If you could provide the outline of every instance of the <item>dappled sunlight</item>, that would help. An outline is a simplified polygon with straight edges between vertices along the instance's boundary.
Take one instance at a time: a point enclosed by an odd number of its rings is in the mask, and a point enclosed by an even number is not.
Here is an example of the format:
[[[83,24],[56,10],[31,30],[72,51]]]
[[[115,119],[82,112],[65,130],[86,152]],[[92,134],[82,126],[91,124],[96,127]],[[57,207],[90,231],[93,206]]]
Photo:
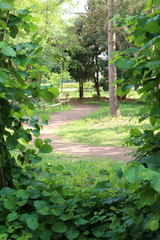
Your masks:
[[[95,157],[105,157],[113,159],[120,159],[125,161],[129,161],[133,158],[130,156],[123,156],[133,151],[131,149],[126,148],[111,146],[115,144],[112,138],[105,136],[103,131],[107,129],[90,129],[91,125],[91,118],[89,121],[90,128],[88,125],[88,119],[85,117],[83,120],[75,121],[74,120],[81,118],[85,116],[91,112],[99,108],[99,106],[95,105],[81,104],[77,104],[73,110],[66,112],[61,112],[56,114],[52,114],[50,120],[49,125],[44,127],[44,128],[41,132],[41,138],[44,139],[50,138],[52,140],[51,144],[53,147],[54,151],[75,156],[78,155],[90,157],[94,156]],[[63,129],[65,129],[69,135],[70,139],[63,138],[67,135],[62,134],[62,138],[56,135],[56,133],[60,127],[64,126]],[[97,137],[102,134],[107,139],[108,137],[108,146],[95,146],[99,144],[103,145],[102,141]],[[72,140],[72,136],[73,138],[76,131],[77,139]],[[86,140],[85,144],[79,142],[83,142],[83,138]],[[73,127],[74,125],[74,129],[70,130],[70,125]],[[89,145],[92,141],[93,145]],[[95,137],[96,133],[98,135]],[[112,127],[114,131],[114,127]],[[105,143],[104,141],[104,145],[106,145]],[[71,124],[68,123],[72,122]]]

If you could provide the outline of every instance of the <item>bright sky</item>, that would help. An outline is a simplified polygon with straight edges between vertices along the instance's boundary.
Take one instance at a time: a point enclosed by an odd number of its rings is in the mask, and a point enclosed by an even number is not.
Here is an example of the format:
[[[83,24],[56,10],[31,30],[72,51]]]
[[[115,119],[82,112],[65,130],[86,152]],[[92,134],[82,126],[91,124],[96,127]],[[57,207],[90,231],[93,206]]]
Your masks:
[[[65,4],[63,5],[66,10],[67,8],[69,12],[66,12],[65,17],[66,19],[66,17],[68,18],[72,18],[74,15],[74,13],[81,13],[86,12],[85,10],[85,6],[87,2],[87,0],[72,0],[72,2],[74,5],[74,7],[71,7],[71,5],[67,3],[63,3]]]
[[[82,11],[84,11],[84,7],[86,4],[87,0],[71,0],[76,4],[77,4],[76,10],[84,12]]]

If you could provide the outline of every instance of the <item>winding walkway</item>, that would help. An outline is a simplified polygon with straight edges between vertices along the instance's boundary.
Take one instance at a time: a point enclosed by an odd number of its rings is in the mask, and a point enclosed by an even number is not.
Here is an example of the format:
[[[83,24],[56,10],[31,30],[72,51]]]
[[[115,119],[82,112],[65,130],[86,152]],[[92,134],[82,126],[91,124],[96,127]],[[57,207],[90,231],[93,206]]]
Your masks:
[[[95,110],[99,108],[99,106],[90,104],[83,104],[77,103],[79,104],[74,104],[75,108],[72,110],[64,112],[55,113],[50,115],[50,120],[48,125],[44,127],[44,128],[41,132],[41,138],[45,139],[49,137],[52,141],[52,143],[51,144],[56,152],[71,155],[77,155],[91,157],[105,157],[107,158],[128,161],[132,160],[132,157],[128,155],[125,155],[133,151],[132,149],[122,147],[110,146],[93,146],[86,144],[82,144],[77,142],[69,141],[58,136],[54,133],[54,129],[58,128],[67,124],[71,122],[72,121],[82,118]]]

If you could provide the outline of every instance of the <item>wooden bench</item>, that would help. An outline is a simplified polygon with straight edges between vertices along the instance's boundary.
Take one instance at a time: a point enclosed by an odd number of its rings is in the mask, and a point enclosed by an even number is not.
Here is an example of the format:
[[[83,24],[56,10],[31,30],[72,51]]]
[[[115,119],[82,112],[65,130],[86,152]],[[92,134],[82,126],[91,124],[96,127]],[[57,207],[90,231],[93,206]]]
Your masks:
[[[41,106],[43,109],[44,110],[51,107],[59,106],[59,109],[61,109],[61,105],[64,104],[68,105],[69,99],[69,93],[60,93],[58,97],[53,100],[54,101],[53,104],[49,105],[41,105]]]

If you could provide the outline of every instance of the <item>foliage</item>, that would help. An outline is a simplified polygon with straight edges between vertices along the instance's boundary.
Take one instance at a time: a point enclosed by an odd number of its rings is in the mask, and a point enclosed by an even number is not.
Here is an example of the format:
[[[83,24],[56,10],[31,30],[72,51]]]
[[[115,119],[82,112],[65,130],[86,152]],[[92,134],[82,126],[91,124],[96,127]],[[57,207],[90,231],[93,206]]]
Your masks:
[[[10,151],[15,149],[19,150],[18,158],[22,164],[25,162],[35,162],[40,161],[40,157],[38,156],[38,152],[47,152],[51,151],[51,147],[46,140],[41,142],[37,150],[30,149],[24,144],[28,144],[32,139],[32,135],[38,138],[43,124],[47,124],[47,120],[41,121],[41,127],[38,123],[38,117],[29,117],[32,113],[34,109],[33,98],[41,98],[48,102],[58,96],[58,91],[52,87],[48,88],[44,87],[40,88],[38,83],[34,82],[33,79],[37,78],[41,71],[38,67],[38,58],[41,48],[39,44],[41,40],[38,35],[33,33],[31,40],[32,41],[17,43],[16,37],[20,29],[27,33],[33,29],[32,17],[29,14],[29,10],[25,9],[21,10],[16,10],[14,7],[14,3],[10,1],[1,1],[0,6],[0,60],[0,127],[1,131],[0,142],[0,188],[6,186],[13,186],[12,181],[17,170],[15,160]],[[30,128],[24,129],[23,123],[25,123],[28,122]]]
[[[134,145],[141,145],[136,156],[142,163],[133,161],[125,165],[114,165],[109,171],[102,169],[99,173],[103,179],[98,182],[94,182],[81,188],[73,184],[63,183],[60,179],[71,172],[65,173],[62,168],[55,169],[50,166],[43,168],[34,168],[30,165],[25,164],[23,168],[15,164],[15,158],[11,151],[17,148],[18,152],[19,165],[24,162],[39,162],[40,158],[37,153],[47,153],[51,151],[48,140],[35,139],[36,150],[27,147],[33,133],[38,138],[40,128],[36,118],[29,119],[31,128],[25,130],[22,125],[26,117],[34,108],[29,95],[49,101],[59,93],[53,88],[41,88],[36,84],[27,82],[28,78],[32,76],[32,72],[28,65],[34,69],[35,57],[38,53],[38,41],[36,36],[32,37],[37,42],[31,43],[14,44],[14,38],[19,27],[26,29],[28,14],[25,10],[15,11],[12,4],[6,1],[0,1],[1,20],[0,39],[1,62],[0,71],[0,104],[1,108],[0,123],[1,134],[0,157],[1,162],[0,177],[1,182],[0,199],[0,239],[33,240],[71,239],[84,240],[104,239],[113,240],[142,240],[159,239],[160,235],[159,225],[160,217],[160,209],[159,205],[160,199],[159,140],[159,38],[159,9],[155,9],[154,13],[146,14],[127,19],[132,28],[133,33],[131,37],[139,50],[134,57],[127,54],[117,58],[117,65],[129,69],[132,74],[130,85],[125,85],[123,89],[128,89],[134,85],[141,86],[140,90],[146,102],[144,113],[140,120],[141,121],[148,117],[153,128],[142,133],[139,129],[131,130]],[[44,117],[44,125],[49,117]],[[153,0],[148,3],[157,2],[157,0]],[[17,25],[17,21],[22,23]]]
[[[26,166],[24,172],[20,175],[16,174],[15,178],[16,190],[7,187],[0,190],[1,213],[0,222],[1,224],[0,229],[1,239],[30,239],[34,240],[39,239],[86,239],[108,239],[112,240],[121,239],[145,240],[153,239],[158,240],[159,234],[159,185],[157,181],[160,177],[158,172],[149,169],[138,163],[133,162],[119,170],[120,165],[113,165],[113,169],[109,172],[104,169],[99,172],[103,180],[95,184],[81,188],[77,188],[67,184],[63,185],[60,181],[66,174],[61,167],[54,170],[51,166],[47,167],[44,172],[40,169],[36,168],[34,169],[30,166]],[[56,181],[59,174],[62,175],[58,177],[59,181]]]
[[[141,111],[141,116],[139,119],[139,123],[149,118],[150,124],[150,128],[142,132],[137,129],[137,130],[131,132],[131,143],[139,147],[136,157],[142,162],[146,163],[148,165],[147,161],[152,161],[154,162],[160,150],[159,147],[159,139],[160,134],[159,129],[160,118],[159,111],[159,95],[160,91],[159,86],[160,82],[159,75],[159,64],[160,66],[159,53],[160,46],[159,43],[159,35],[160,27],[159,23],[160,17],[160,10],[157,6],[153,11],[149,11],[149,9],[147,13],[142,13],[134,17],[129,17],[125,19],[126,24],[130,26],[132,33],[129,39],[135,46],[134,48],[128,49],[124,52],[122,52],[115,56],[117,66],[122,69],[129,70],[128,73],[129,78],[127,84],[124,82],[121,88],[122,92],[128,91],[134,86],[138,88],[138,92],[142,94],[142,98],[146,103],[144,107]],[[151,2],[149,0],[148,4]]]

